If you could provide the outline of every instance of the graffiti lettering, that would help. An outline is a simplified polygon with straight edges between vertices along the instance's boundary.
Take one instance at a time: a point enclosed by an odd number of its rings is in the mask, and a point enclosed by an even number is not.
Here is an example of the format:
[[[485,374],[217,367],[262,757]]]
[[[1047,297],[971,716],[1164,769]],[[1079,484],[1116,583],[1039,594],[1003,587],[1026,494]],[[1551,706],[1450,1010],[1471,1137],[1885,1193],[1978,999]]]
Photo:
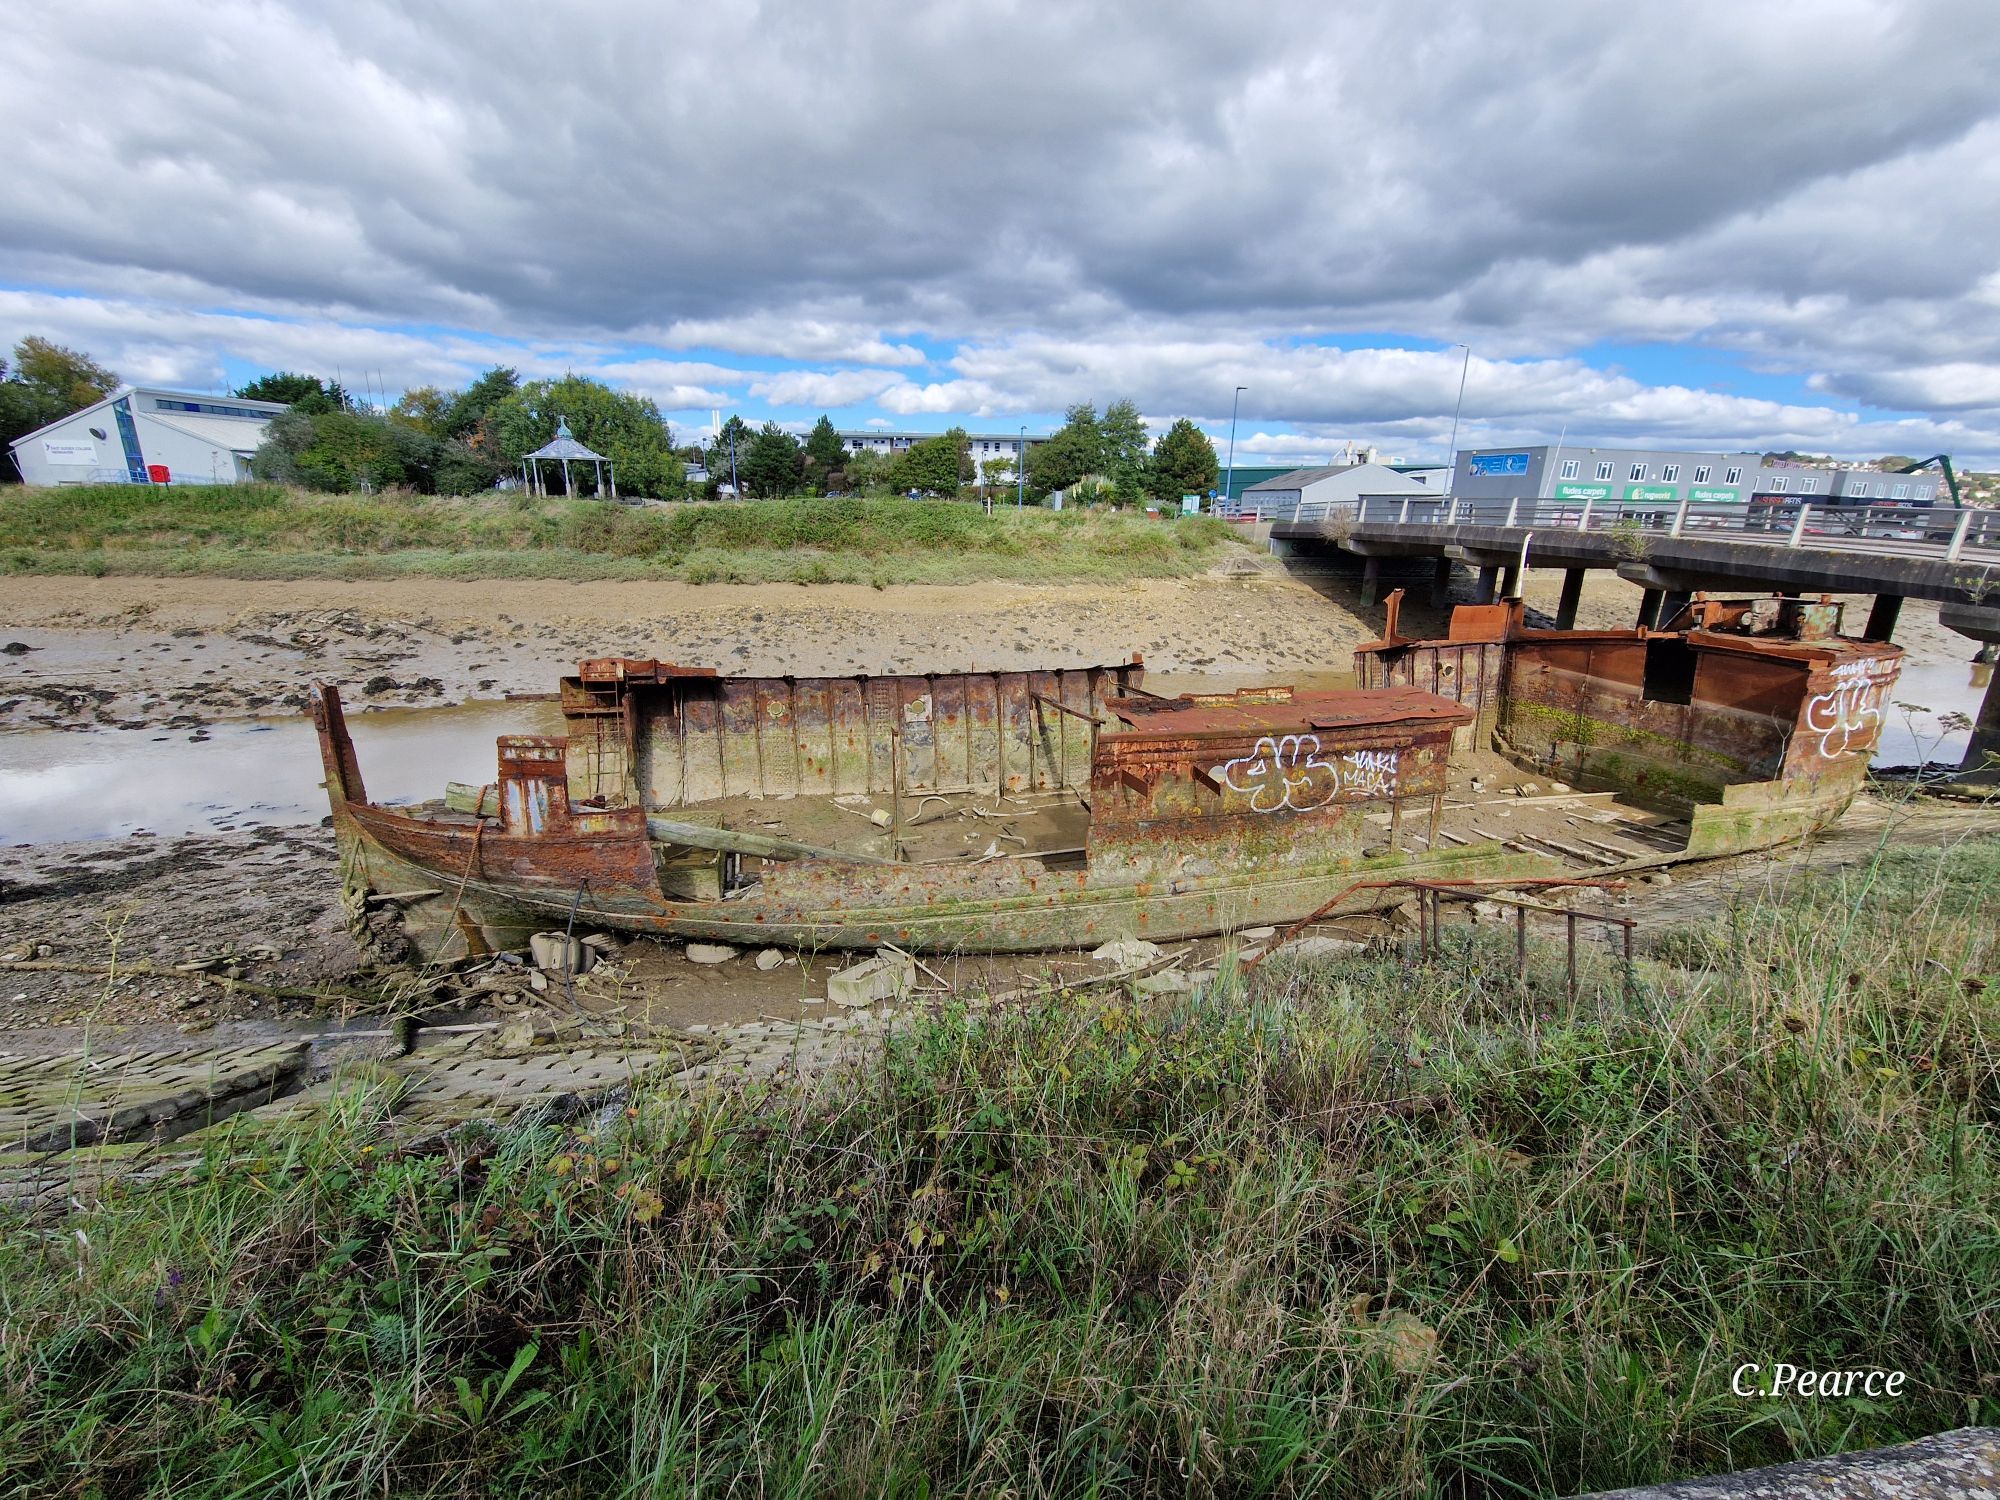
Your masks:
[[[1354,800],[1395,795],[1401,752],[1394,750],[1351,750],[1331,760],[1322,758],[1322,745],[1316,734],[1261,737],[1249,756],[1237,758],[1215,768],[1215,776],[1227,789],[1250,798],[1250,809],[1263,814],[1282,810],[1309,811],[1341,799]]]
[[[1895,666],[1872,660],[1845,662],[1831,669],[1832,687],[1808,701],[1803,715],[1807,731],[1818,736],[1817,751],[1822,757],[1832,758],[1873,747],[1882,721],[1882,703]]]

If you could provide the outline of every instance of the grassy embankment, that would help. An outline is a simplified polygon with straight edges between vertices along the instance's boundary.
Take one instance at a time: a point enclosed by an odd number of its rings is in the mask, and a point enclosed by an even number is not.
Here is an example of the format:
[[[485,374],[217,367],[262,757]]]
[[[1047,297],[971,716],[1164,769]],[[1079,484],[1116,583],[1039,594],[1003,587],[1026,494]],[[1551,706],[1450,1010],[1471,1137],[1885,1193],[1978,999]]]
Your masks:
[[[955,583],[997,579],[1049,581],[1176,577],[1201,572],[1231,546],[1229,527],[1205,517],[1154,522],[1141,515],[998,509],[990,518],[972,504],[881,499],[794,500],[636,508],[599,502],[521,497],[326,496],[266,484],[217,487],[88,487],[0,492],[0,572],[164,576],[194,574],[247,578],[392,577],[603,579],[675,578],[693,582]]]
[[[1864,1446],[2000,1417],[2000,934],[2000,839],[1900,853],[1679,935],[1628,1004],[1607,967],[1569,1004],[1551,951],[1518,989],[1504,951],[1415,970],[1396,960],[1273,971],[1174,1006],[1057,1000],[1003,1018],[954,1008],[908,1028],[880,1068],[840,1081],[687,1101],[649,1095],[595,1128],[523,1128],[439,1159],[401,1159],[370,1136],[378,1101],[356,1093],[342,1127],[265,1141],[262,1157],[0,1239],[0,1468],[20,1493],[225,1495],[1104,1494],[1558,1494]],[[1908,1372],[1900,1399],[1770,1399],[1731,1394],[1731,1371],[1749,1361]]]

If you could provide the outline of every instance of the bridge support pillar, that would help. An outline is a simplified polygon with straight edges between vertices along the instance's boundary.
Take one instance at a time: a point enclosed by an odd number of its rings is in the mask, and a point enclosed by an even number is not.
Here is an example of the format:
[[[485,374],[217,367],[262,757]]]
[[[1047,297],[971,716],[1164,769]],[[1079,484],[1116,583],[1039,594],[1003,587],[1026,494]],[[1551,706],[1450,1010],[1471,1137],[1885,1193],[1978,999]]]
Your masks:
[[[1886,642],[1891,640],[1899,618],[1904,597],[1891,594],[1878,594],[1874,600],[1863,635],[1867,641]]]
[[[1514,598],[1518,594],[1519,570],[1515,567],[1509,566],[1502,569],[1499,584],[1499,596],[1504,599]]]
[[[1500,577],[1501,569],[1496,566],[1480,566],[1478,569],[1475,602],[1481,604],[1491,604],[1495,598],[1496,587]]]
[[[1449,591],[1453,568],[1451,558],[1441,556],[1436,560],[1431,589],[1431,603],[1434,608],[1444,609],[1449,600]]]
[[[1580,607],[1581,595],[1587,571],[1581,568],[1566,569],[1557,609],[1556,626],[1557,630],[1573,630],[1575,626]]]
[[[1663,590],[1645,589],[1642,593],[1636,624],[1641,628],[1651,629],[1657,626],[1664,594]]]
[[[1380,592],[1381,560],[1377,555],[1364,557],[1361,582],[1361,604],[1365,607],[1371,607],[1376,604]]]
[[[1993,758],[2000,757],[2000,670],[1996,670],[1989,679],[1966,753],[1961,762],[1961,772],[1970,780],[1980,784],[2000,784],[2000,763]]]

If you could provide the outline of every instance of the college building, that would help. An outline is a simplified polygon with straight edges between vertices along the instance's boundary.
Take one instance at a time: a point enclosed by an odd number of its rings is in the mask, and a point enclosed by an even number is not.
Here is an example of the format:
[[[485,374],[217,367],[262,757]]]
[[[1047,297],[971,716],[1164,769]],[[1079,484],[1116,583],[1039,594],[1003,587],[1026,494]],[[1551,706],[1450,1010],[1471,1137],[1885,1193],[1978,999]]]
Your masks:
[[[170,483],[227,484],[250,478],[249,458],[261,443],[269,420],[288,409],[284,404],[145,387],[122,386],[100,401],[23,436],[11,445],[12,459],[25,484],[41,486],[100,483]]]
[[[1456,459],[1451,492],[1461,498],[1541,498],[1709,503],[1742,502],[1754,497],[1838,499],[1858,503],[1930,504],[1940,480],[1934,474],[1887,474],[1877,470],[1793,464],[1767,464],[1760,453],[1677,450],[1612,449],[1561,445],[1528,446],[1460,451]]]

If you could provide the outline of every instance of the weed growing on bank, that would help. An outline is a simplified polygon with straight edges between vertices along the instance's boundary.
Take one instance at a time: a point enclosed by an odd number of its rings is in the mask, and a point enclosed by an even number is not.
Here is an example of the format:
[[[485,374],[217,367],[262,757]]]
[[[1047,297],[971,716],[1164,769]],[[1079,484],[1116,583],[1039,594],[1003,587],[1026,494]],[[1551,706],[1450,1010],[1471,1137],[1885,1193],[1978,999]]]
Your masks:
[[[955,502],[844,498],[636,507],[597,501],[525,497],[327,496],[267,484],[213,487],[106,486],[12,491],[0,507],[0,567],[12,572],[221,576],[251,578],[390,577],[609,579],[677,578],[693,582],[949,583],[997,579],[1083,580],[1184,576],[1210,567],[1232,543],[1230,527],[1207,517],[1154,521],[1142,515],[1000,508],[990,518],[976,505]]]
[[[0,1241],[0,1468],[21,1493],[202,1495],[1107,1494],[1565,1494],[1889,1442],[2000,1416],[2000,1150],[1992,1133],[2000,1096],[2000,839],[1816,874],[1789,898],[1741,904],[1646,967],[1629,1002],[1609,953],[1589,959],[1579,1001],[1564,1001],[1558,943],[1518,986],[1506,929],[1422,969],[1397,959],[1269,965],[1188,1002],[1061,998],[1002,1015],[952,1006],[902,1027],[885,1057],[844,1077],[684,1099],[651,1093],[582,1126],[511,1130],[438,1157],[400,1157],[373,1126],[386,1101],[357,1090],[322,1128],[236,1141],[194,1183],[143,1190],[58,1223],[14,1224]],[[1903,1397],[1770,1400],[1730,1390],[1742,1362],[1907,1371]]]

